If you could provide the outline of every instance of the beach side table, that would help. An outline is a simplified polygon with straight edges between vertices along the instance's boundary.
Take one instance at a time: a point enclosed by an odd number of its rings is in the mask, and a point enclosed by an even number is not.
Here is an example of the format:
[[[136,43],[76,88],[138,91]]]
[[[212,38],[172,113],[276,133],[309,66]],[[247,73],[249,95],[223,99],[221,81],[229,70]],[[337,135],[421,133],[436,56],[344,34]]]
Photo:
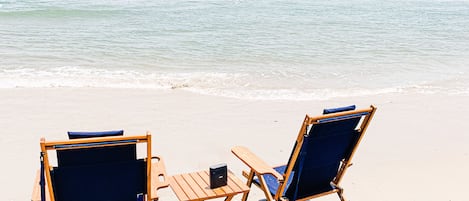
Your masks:
[[[210,189],[209,175],[209,171],[199,171],[201,172],[196,172],[177,175],[170,177],[169,180],[170,186],[180,201],[198,201],[212,199],[216,198],[225,197],[225,201],[229,201],[236,195],[241,193],[245,193],[249,191],[249,187],[238,178],[230,171],[228,171],[227,185],[225,186],[213,189]]]

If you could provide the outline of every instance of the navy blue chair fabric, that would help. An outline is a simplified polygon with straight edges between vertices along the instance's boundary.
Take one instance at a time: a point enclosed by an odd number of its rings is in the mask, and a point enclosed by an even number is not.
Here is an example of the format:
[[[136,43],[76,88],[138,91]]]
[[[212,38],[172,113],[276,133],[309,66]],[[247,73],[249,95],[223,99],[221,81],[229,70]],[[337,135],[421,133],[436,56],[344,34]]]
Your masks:
[[[122,146],[102,147],[97,147],[84,149],[80,149],[58,150],[57,152],[58,166],[61,167],[75,165],[83,165],[104,163],[134,160],[136,159],[136,145],[120,145]],[[72,139],[86,138],[99,137],[118,136],[122,136],[124,132],[122,129],[117,131],[91,132],[68,132],[69,138]]]
[[[85,165],[105,163],[116,162],[131,161],[136,159],[136,145],[118,145],[120,146],[100,147],[96,147],[84,149],[75,149],[61,150],[57,150],[57,158],[58,166],[61,167],[79,165]]]
[[[349,157],[359,137],[356,128],[361,118],[361,115],[354,115],[344,119],[330,121],[326,121],[312,126],[308,134],[304,136],[304,141],[297,161],[290,161],[292,156],[290,156],[289,162],[296,162],[291,174],[287,181],[287,187],[282,195],[290,200],[294,200],[329,191],[335,188],[329,184],[337,175],[342,160]],[[271,194],[275,195],[279,185],[275,177],[271,175],[265,175],[264,178]],[[327,112],[333,111],[337,112],[353,110],[355,106],[350,106],[345,109],[329,109]],[[274,169],[282,175],[288,165],[282,166]],[[253,181],[259,184],[258,178]],[[295,143],[293,151],[297,147]]]
[[[78,149],[73,149],[57,150],[57,154],[58,166],[51,171],[56,201],[100,201],[104,200],[115,201],[136,201],[138,194],[146,193],[146,163],[141,159],[137,159],[136,148],[134,143],[129,145],[118,145],[103,147],[97,147]],[[82,138],[112,136],[122,135],[124,132],[87,132],[86,133],[80,132],[75,136],[76,132],[71,132],[73,137]]]
[[[100,137],[119,136],[123,136],[124,132],[123,130],[117,130],[113,131],[109,131],[93,132],[77,132],[69,131],[68,133],[69,139],[74,139],[87,138]]]
[[[52,173],[54,193],[57,201],[101,201],[105,200],[114,201],[133,201],[137,200],[137,194],[146,193],[145,182],[146,184],[146,163],[142,160],[134,160],[136,161],[131,161],[115,163],[92,165],[60,167],[54,168]]]

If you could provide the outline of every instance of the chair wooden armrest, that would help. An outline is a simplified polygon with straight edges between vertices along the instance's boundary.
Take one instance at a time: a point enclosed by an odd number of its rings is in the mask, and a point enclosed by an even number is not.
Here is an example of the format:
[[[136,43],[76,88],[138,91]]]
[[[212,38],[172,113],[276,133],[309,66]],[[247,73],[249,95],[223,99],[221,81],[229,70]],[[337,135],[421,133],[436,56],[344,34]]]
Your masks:
[[[151,176],[152,174],[151,182],[152,196],[151,200],[158,200],[159,196],[158,198],[157,190],[163,188],[168,187],[169,185],[168,177],[167,176],[163,158],[159,156],[153,156],[152,159]]]
[[[236,146],[231,149],[232,153],[253,170],[257,174],[261,175],[266,174],[270,174],[277,178],[278,181],[282,181],[284,180],[283,176],[266,163],[261,159],[258,157],[247,148],[242,146]]]

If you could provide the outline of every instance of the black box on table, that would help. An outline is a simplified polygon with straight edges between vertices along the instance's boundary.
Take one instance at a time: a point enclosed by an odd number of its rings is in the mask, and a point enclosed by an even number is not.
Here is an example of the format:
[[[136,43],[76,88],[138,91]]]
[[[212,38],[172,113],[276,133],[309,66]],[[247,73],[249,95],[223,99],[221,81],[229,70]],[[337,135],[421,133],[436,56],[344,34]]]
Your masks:
[[[221,187],[227,185],[227,165],[224,163],[221,164],[210,166],[210,187],[211,189]]]

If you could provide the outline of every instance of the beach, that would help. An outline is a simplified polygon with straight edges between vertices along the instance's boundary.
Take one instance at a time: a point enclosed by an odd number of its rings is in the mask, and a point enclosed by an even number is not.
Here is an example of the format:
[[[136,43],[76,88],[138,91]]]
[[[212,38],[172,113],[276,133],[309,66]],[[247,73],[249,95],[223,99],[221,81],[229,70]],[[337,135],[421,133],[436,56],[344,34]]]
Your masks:
[[[67,131],[92,131],[124,129],[126,135],[138,135],[150,130],[153,138],[153,154],[164,156],[168,175],[172,175],[207,169],[210,165],[225,163],[242,180],[241,171],[248,168],[230,152],[231,147],[238,145],[246,146],[272,166],[286,163],[305,114],[320,115],[323,108],[355,104],[359,109],[374,104],[378,110],[353,160],[354,164],[347,172],[342,183],[348,200],[372,201],[405,200],[445,200],[460,201],[467,200],[465,188],[469,175],[466,171],[469,167],[469,140],[467,118],[469,97],[465,96],[433,94],[414,94],[394,93],[370,96],[361,96],[323,100],[299,101],[264,100],[248,100],[202,95],[180,90],[120,89],[96,88],[16,88],[12,89],[0,89],[1,103],[0,113],[2,164],[0,192],[3,196],[2,200],[29,200],[36,171],[39,167],[39,138],[44,137],[48,140],[65,140]],[[169,187],[159,191],[160,200],[178,200]],[[259,200],[265,197],[257,187],[252,187],[249,200]],[[335,194],[317,200],[339,200]]]
[[[126,135],[143,135],[148,131],[152,133],[153,154],[164,156],[168,175],[172,175],[208,169],[212,165],[224,163],[239,177],[247,167],[229,151],[234,145],[246,146],[272,166],[286,164],[305,115],[320,115],[323,109],[355,104],[359,109],[375,105],[378,109],[348,171],[342,181],[345,197],[352,201],[469,201],[465,192],[469,175],[469,125],[467,120],[469,105],[469,1],[451,0],[333,0],[255,0],[175,0],[169,1],[129,0],[51,0],[31,1],[1,0],[0,5],[0,144],[2,164],[0,168],[0,201],[22,201],[30,199],[34,178],[39,166],[39,140],[66,140],[68,131],[99,131],[123,129]],[[177,201],[176,197],[169,187],[159,192],[162,201]],[[263,193],[253,186],[249,201],[265,199]],[[335,194],[317,200],[339,200]]]

